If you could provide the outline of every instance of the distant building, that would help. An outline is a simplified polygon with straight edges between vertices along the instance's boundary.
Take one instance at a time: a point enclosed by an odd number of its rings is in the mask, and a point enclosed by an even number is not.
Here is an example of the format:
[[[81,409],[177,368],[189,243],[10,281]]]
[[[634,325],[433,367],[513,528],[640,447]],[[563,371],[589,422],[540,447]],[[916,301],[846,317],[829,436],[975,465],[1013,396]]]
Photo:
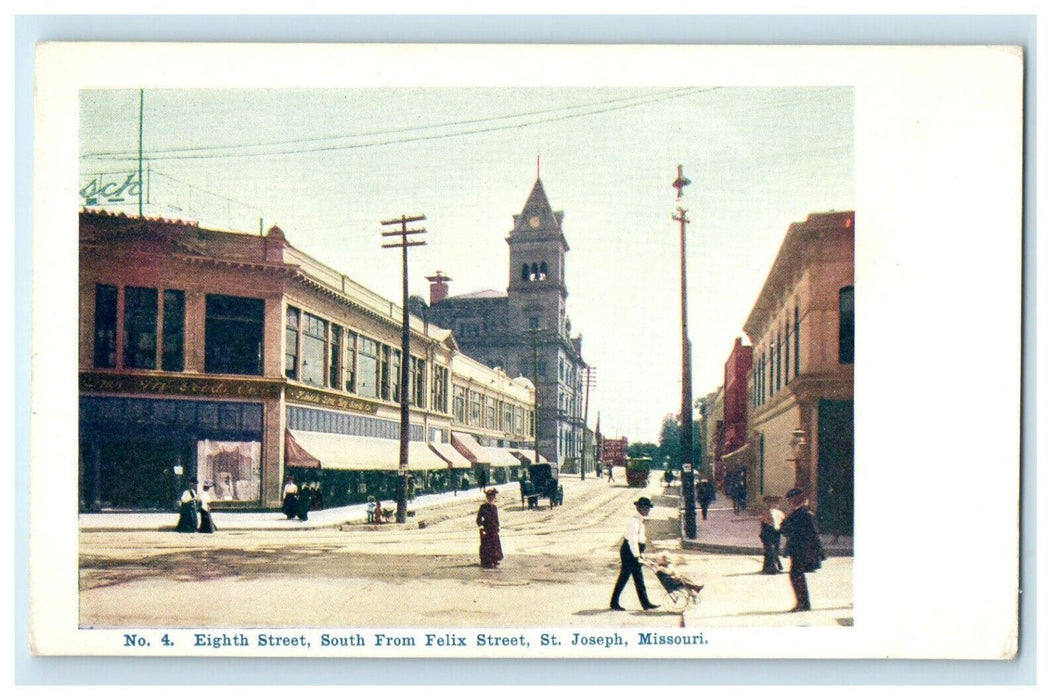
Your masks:
[[[748,376],[753,360],[753,351],[751,347],[742,345],[742,338],[736,338],[731,352],[725,364],[724,375],[723,432],[719,438],[719,449],[723,466],[722,470],[725,475],[741,470],[750,470],[752,466],[750,453],[746,438],[747,433],[748,391]]]
[[[723,470],[721,466],[721,447],[723,443],[723,420],[724,390],[723,385],[716,390],[707,395],[699,406],[700,416],[701,449],[700,462],[700,475],[717,483],[723,476]]]
[[[452,329],[461,351],[488,366],[501,369],[509,376],[527,378],[536,386],[538,431],[536,448],[548,459],[570,469],[580,461],[587,426],[583,415],[583,372],[586,366],[581,353],[581,337],[571,337],[572,324],[566,313],[567,288],[565,256],[569,249],[562,226],[563,213],[553,210],[538,178],[520,214],[514,215],[513,227],[506,239],[509,247],[509,279],[507,291],[487,290],[452,296],[448,293],[450,279],[439,272],[430,278],[430,305],[426,312],[431,323]]]
[[[751,449],[750,492],[758,500],[765,495],[781,495],[794,485],[808,490],[823,530],[833,533],[851,534],[853,521],[854,279],[854,211],[810,214],[805,222],[791,224],[763,287],[743,328],[753,347],[749,401],[748,442]]]

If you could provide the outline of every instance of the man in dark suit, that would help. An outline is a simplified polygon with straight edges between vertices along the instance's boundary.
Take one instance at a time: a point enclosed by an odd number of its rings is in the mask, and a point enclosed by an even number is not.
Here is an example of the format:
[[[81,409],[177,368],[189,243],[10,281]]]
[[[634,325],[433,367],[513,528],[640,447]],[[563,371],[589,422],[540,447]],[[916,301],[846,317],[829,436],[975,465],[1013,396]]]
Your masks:
[[[630,576],[633,578],[639,602],[644,610],[657,609],[658,605],[651,603],[648,598],[640,560],[640,556],[646,550],[646,538],[644,520],[654,505],[648,497],[641,497],[634,502],[637,512],[628,522],[620,549],[621,568],[610,601],[610,609],[615,610],[625,610],[619,603],[619,598]]]
[[[790,511],[780,526],[780,534],[787,536],[786,554],[790,559],[789,578],[796,597],[796,605],[790,612],[810,611],[810,602],[805,573],[818,570],[825,557],[814,514],[808,509],[808,497],[801,488],[793,488],[785,494]]]

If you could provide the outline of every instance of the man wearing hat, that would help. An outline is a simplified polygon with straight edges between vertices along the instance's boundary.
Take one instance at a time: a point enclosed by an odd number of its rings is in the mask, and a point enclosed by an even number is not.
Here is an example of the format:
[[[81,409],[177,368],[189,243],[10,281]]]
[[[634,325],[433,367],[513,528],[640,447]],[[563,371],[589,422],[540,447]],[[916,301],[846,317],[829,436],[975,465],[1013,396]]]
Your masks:
[[[646,550],[646,535],[644,521],[654,504],[646,497],[641,497],[634,502],[637,512],[628,522],[620,549],[621,568],[610,601],[610,609],[615,610],[625,610],[619,603],[620,596],[630,576],[633,578],[639,602],[644,610],[657,609],[659,606],[650,602],[648,598],[640,560],[640,556]]]
[[[789,578],[796,597],[796,605],[790,612],[810,611],[810,602],[805,573],[818,570],[825,556],[814,515],[808,508],[808,497],[801,488],[792,488],[785,494],[790,512],[780,525],[780,534],[787,536],[786,555],[790,557],[790,567]]]

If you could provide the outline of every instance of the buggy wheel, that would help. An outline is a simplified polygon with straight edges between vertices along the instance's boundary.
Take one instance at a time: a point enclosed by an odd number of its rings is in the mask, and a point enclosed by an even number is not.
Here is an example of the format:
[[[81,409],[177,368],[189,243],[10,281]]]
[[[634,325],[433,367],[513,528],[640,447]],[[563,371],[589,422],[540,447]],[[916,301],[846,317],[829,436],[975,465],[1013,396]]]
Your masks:
[[[670,592],[666,592],[662,600],[663,608],[668,612],[676,613],[683,612],[689,606],[690,600],[690,595],[686,589],[679,589]]]

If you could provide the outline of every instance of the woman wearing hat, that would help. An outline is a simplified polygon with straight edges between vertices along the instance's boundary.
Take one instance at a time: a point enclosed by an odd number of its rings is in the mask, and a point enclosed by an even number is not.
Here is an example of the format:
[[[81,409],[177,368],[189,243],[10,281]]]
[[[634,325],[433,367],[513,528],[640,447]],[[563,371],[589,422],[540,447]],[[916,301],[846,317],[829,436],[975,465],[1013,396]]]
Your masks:
[[[499,522],[498,509],[495,503],[498,490],[491,487],[485,490],[486,502],[481,505],[476,518],[480,536],[479,556],[482,568],[493,569],[498,567],[503,555],[499,533]]]
[[[818,570],[825,557],[814,515],[808,508],[808,497],[801,488],[793,488],[786,493],[789,513],[780,526],[780,533],[787,537],[786,555],[790,557],[790,567],[789,578],[796,597],[796,605],[790,612],[810,611],[810,602],[805,573]]]
[[[200,523],[197,531],[201,533],[211,534],[215,532],[217,528],[212,519],[210,504],[213,496],[209,493],[214,484],[210,481],[204,481],[199,497],[198,510],[200,518]]]
[[[180,500],[180,514],[175,530],[178,532],[193,533],[197,531],[198,525],[198,521],[197,510],[198,506],[196,489],[197,485],[196,480],[190,479],[187,488],[182,494]]]
[[[646,535],[644,521],[654,504],[646,497],[641,497],[634,502],[637,512],[628,522],[620,549],[621,568],[610,601],[610,609],[615,610],[625,610],[619,603],[620,596],[631,575],[633,579],[639,601],[644,611],[660,607],[648,599],[640,558],[646,547]]]

